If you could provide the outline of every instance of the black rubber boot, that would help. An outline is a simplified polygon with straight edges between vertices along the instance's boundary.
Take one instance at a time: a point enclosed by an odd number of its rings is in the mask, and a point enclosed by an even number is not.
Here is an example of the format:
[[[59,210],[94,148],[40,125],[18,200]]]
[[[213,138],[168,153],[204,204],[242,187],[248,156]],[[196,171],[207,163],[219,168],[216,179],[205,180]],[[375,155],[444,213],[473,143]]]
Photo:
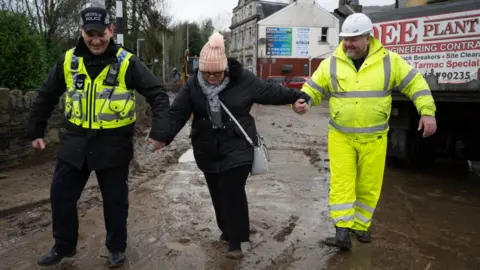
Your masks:
[[[350,250],[352,246],[350,234],[350,229],[346,228],[342,228],[336,227],[336,233],[335,237],[330,237],[325,239],[324,242],[325,245],[340,248],[340,250],[345,251],[346,251]]]
[[[41,257],[38,261],[38,265],[43,266],[52,266],[57,264],[62,261],[63,258],[69,258],[73,257],[76,253],[76,249],[70,252],[64,253],[58,253],[53,248],[50,252],[45,255]]]
[[[362,243],[369,243],[373,240],[371,240],[371,235],[368,231],[352,230],[352,231],[356,237],[357,240]]]
[[[107,268],[115,268],[119,267],[123,265],[125,261],[125,253],[123,252],[110,252],[108,260]]]

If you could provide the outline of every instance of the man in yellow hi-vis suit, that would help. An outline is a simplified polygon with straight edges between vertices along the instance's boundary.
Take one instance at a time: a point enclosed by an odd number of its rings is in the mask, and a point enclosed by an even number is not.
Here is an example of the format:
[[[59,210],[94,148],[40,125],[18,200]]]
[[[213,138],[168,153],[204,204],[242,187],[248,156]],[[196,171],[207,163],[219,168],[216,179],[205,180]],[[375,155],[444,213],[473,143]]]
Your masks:
[[[307,83],[300,89],[312,97],[309,104],[297,102],[293,109],[300,114],[304,114],[309,106],[318,105],[324,99],[329,99],[330,115],[328,142],[331,173],[329,206],[336,228],[336,236],[325,240],[325,244],[347,250],[351,248],[350,232],[354,233],[360,242],[370,242],[371,238],[368,229],[381,192],[387,148],[388,123],[391,111],[391,88],[398,88],[413,101],[420,115],[419,130],[423,128],[423,137],[434,135],[436,128],[435,111],[436,107],[427,83],[421,74],[414,69],[396,53],[387,51],[379,41],[370,35],[373,27],[371,20],[365,14],[357,13],[348,17],[343,24],[341,35],[344,39],[331,57],[324,60]]]

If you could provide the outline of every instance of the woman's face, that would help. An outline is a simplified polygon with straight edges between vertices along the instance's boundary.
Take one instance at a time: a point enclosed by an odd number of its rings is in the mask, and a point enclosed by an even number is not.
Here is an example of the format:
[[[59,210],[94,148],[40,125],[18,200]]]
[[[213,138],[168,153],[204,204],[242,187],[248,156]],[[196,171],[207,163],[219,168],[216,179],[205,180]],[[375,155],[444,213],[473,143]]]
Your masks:
[[[222,72],[202,72],[203,76],[203,77],[208,83],[212,85],[216,85],[220,84],[223,80],[225,76],[225,71],[220,71]]]

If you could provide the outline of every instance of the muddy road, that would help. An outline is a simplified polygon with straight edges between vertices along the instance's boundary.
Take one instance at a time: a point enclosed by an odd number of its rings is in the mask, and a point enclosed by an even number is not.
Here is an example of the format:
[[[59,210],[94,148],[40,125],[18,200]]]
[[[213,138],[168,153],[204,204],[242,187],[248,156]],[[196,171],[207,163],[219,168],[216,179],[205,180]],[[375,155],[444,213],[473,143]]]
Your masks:
[[[256,116],[258,126],[271,150],[271,174],[249,178],[247,185],[247,193],[250,206],[251,228],[251,242],[243,245],[246,256],[241,262],[225,258],[227,246],[218,241],[219,233],[205,180],[191,156],[187,127],[180,133],[175,143],[158,153],[148,153],[141,140],[137,140],[136,161],[131,167],[129,232],[126,269],[361,269],[480,269],[480,185],[468,179],[451,165],[438,164],[434,171],[411,171],[389,167],[386,171],[382,197],[374,217],[373,244],[361,244],[354,241],[354,249],[348,253],[338,253],[318,242],[335,232],[328,213],[329,173],[326,143],[328,108],[319,107],[302,117],[297,116],[287,106],[277,107],[256,106],[251,113]],[[51,220],[48,199],[50,176],[54,166],[50,163],[34,168],[9,172],[11,178],[0,180],[0,191],[3,213],[0,220],[0,269],[37,269],[36,260],[52,246]],[[79,203],[80,235],[77,256],[49,269],[105,269],[107,251],[104,246],[105,234],[101,196],[93,176]]]

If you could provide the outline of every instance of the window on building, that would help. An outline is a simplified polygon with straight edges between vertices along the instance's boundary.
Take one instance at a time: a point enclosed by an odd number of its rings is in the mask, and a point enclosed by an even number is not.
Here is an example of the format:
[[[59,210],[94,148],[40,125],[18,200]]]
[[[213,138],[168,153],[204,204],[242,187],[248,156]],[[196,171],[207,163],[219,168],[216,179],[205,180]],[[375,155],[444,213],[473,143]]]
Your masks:
[[[251,28],[249,27],[247,31],[246,40],[247,43],[249,44],[251,41]]]
[[[328,27],[322,27],[321,40],[321,42],[327,42],[328,38]]]

